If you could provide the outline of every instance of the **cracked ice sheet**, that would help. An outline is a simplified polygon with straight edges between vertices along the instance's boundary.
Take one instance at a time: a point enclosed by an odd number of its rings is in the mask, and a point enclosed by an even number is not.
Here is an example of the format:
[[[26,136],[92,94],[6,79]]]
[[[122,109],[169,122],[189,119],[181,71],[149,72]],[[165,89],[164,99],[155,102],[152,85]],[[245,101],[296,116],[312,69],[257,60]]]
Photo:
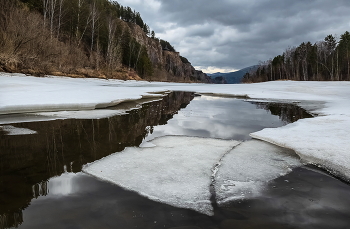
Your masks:
[[[100,160],[87,165],[83,169],[83,171],[100,179],[108,181],[138,193],[150,199],[178,207],[191,209],[208,215],[212,215],[213,211],[210,200],[211,195],[209,188],[211,183],[212,169],[224,154],[240,143],[239,141],[204,138],[180,136],[164,136],[151,141],[155,146],[147,148],[128,147],[123,151],[104,158]]]
[[[9,125],[3,125],[5,126],[0,126],[0,129],[4,131],[5,131],[6,135],[26,135],[37,134],[37,132],[36,131],[25,128],[20,128]]]
[[[259,195],[267,183],[272,180],[291,172],[293,168],[302,165],[299,158],[292,150],[286,149],[258,140],[250,140],[242,143],[238,146],[234,148],[222,158],[214,183],[216,195],[216,199],[219,205],[233,200],[249,198],[253,198]]]
[[[295,150],[302,160],[309,163],[317,165],[327,170],[335,175],[342,177],[343,179],[350,180],[350,142],[349,138],[350,120],[348,116],[340,115],[333,115],[331,116],[323,116],[312,118],[298,120],[298,121],[276,129],[271,128],[267,128],[257,132],[249,134],[254,138],[263,140],[277,145]]]

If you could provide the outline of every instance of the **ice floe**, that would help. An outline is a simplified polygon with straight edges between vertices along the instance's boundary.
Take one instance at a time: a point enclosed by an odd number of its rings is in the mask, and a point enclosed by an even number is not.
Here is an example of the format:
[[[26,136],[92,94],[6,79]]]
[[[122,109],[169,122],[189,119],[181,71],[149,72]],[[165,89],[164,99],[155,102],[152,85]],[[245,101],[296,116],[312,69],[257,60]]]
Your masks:
[[[287,174],[294,168],[302,165],[297,155],[292,150],[286,149],[258,140],[250,140],[242,143],[233,149],[223,157],[215,178],[215,185],[216,199],[219,205],[220,204],[233,200],[248,198],[253,198],[258,196],[268,182],[274,179]]]
[[[150,142],[156,146],[148,148],[129,147],[120,153],[116,153],[100,160],[87,165],[83,169],[83,171],[96,177],[116,184],[128,189],[136,192],[153,200],[162,202],[173,206],[192,209],[205,214],[212,215],[212,206],[210,200],[211,194],[209,190],[213,166],[219,161],[221,157],[239,143],[238,141],[179,136],[166,136],[155,139]]]
[[[24,135],[37,134],[37,132],[36,131],[25,128],[20,128],[9,125],[2,125],[4,126],[0,126],[0,130],[3,130],[6,134],[7,135]]]
[[[280,128],[267,128],[251,134],[252,137],[259,139],[284,147],[294,149],[303,161],[317,165],[332,172],[335,175],[340,176],[348,181],[350,177],[350,141],[348,136],[350,128],[350,120],[348,116],[340,115],[333,115],[331,116],[323,116],[299,120],[296,122]]]

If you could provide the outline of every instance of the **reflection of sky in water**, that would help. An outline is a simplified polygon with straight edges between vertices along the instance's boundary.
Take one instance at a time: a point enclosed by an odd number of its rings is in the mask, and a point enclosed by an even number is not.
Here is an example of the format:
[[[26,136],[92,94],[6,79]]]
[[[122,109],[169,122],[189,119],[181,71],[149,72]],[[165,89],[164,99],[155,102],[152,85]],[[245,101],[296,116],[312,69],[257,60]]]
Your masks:
[[[316,169],[307,166],[297,168],[287,175],[276,179],[269,184],[269,188],[264,191],[263,195],[256,199],[246,200],[239,202],[232,203],[229,209],[245,208],[246,214],[250,214],[250,220],[253,224],[258,225],[268,221],[280,224],[280,228],[348,228],[350,220],[349,216],[350,212],[349,205],[350,200],[349,195],[349,188],[348,184],[342,182]],[[247,225],[234,223],[235,228],[247,228]],[[260,213],[265,211],[265,215]]]
[[[61,189],[59,184],[56,192],[67,190],[74,191],[68,195],[52,195],[52,191],[47,197],[41,197],[35,200],[24,213],[24,228],[153,228],[168,228],[184,226],[191,228],[197,228],[198,224],[202,223],[201,228],[213,228],[219,224],[222,229],[241,228],[317,228],[321,229],[336,228],[347,228],[349,221],[349,189],[348,185],[330,176],[319,176],[320,171],[315,171],[305,168],[299,168],[287,175],[274,180],[264,194],[258,198],[234,202],[217,212],[214,221],[204,215],[189,210],[171,207],[144,198],[133,192],[126,191],[116,186],[99,180],[82,173],[68,174],[63,179],[69,178],[72,182],[65,188]],[[66,186],[69,182],[63,182]]]
[[[167,125],[153,127],[155,128],[153,134],[147,137],[145,141],[164,135],[178,135],[195,136],[215,138],[228,139],[245,140],[250,139],[249,134],[267,127],[278,127],[284,125],[278,116],[274,116],[265,110],[256,108],[256,105],[236,99],[204,96],[196,97],[186,108],[179,111],[172,119],[168,121]]]
[[[73,186],[75,175],[74,173],[65,173],[57,177],[51,178],[48,183],[49,195],[58,195],[56,196],[63,195],[68,195],[74,193]]]

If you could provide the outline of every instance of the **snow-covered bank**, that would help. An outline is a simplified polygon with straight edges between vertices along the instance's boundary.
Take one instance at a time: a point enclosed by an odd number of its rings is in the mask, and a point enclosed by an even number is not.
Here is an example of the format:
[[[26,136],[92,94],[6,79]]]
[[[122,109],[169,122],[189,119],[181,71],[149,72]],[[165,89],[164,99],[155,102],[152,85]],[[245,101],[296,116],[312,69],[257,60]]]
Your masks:
[[[20,75],[22,74],[10,74],[0,73],[0,114],[21,113],[35,112],[52,111],[90,110],[98,108],[104,108],[116,105],[122,102],[136,100],[147,97],[161,97],[161,94],[150,94],[146,92],[159,91],[163,91],[166,89],[152,90],[147,87],[139,87],[139,82],[128,82],[126,87],[123,81],[110,81],[98,79],[79,79],[60,77],[48,77],[42,78]]]
[[[308,82],[280,81],[251,84],[239,84],[221,85],[199,84],[170,83],[138,81],[105,80],[99,79],[80,79],[60,77],[48,77],[42,78],[27,76],[20,74],[16,74],[0,73],[0,114],[52,111],[83,110],[90,110],[98,108],[103,108],[115,105],[125,101],[131,101],[146,97],[163,96],[160,94],[154,94],[151,92],[162,92],[171,90],[184,91],[191,91],[201,93],[210,93],[220,95],[245,96],[255,99],[260,99],[273,101],[300,102],[300,106],[304,106],[303,102],[312,101],[326,102],[325,107],[316,107],[315,113],[324,115],[339,114],[350,115],[350,108],[344,106],[349,104],[350,92],[350,82]]]

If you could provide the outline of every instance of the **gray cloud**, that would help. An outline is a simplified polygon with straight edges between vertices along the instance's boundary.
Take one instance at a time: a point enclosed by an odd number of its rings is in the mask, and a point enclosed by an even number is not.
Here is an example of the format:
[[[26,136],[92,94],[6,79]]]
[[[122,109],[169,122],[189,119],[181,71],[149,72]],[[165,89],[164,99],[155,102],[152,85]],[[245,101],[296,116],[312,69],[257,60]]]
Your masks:
[[[144,20],[155,31],[157,36],[169,41],[182,55],[187,57],[193,65],[203,68],[210,67],[221,69],[238,69],[256,64],[261,60],[266,60],[280,54],[289,46],[296,46],[305,41],[315,42],[323,39],[328,34],[340,35],[350,28],[350,1],[346,0],[295,0],[291,1],[283,0],[222,0],[218,1],[200,0],[190,0],[186,1],[180,0],[153,0],[149,1],[135,0],[119,0],[121,4],[130,6],[141,13]]]

